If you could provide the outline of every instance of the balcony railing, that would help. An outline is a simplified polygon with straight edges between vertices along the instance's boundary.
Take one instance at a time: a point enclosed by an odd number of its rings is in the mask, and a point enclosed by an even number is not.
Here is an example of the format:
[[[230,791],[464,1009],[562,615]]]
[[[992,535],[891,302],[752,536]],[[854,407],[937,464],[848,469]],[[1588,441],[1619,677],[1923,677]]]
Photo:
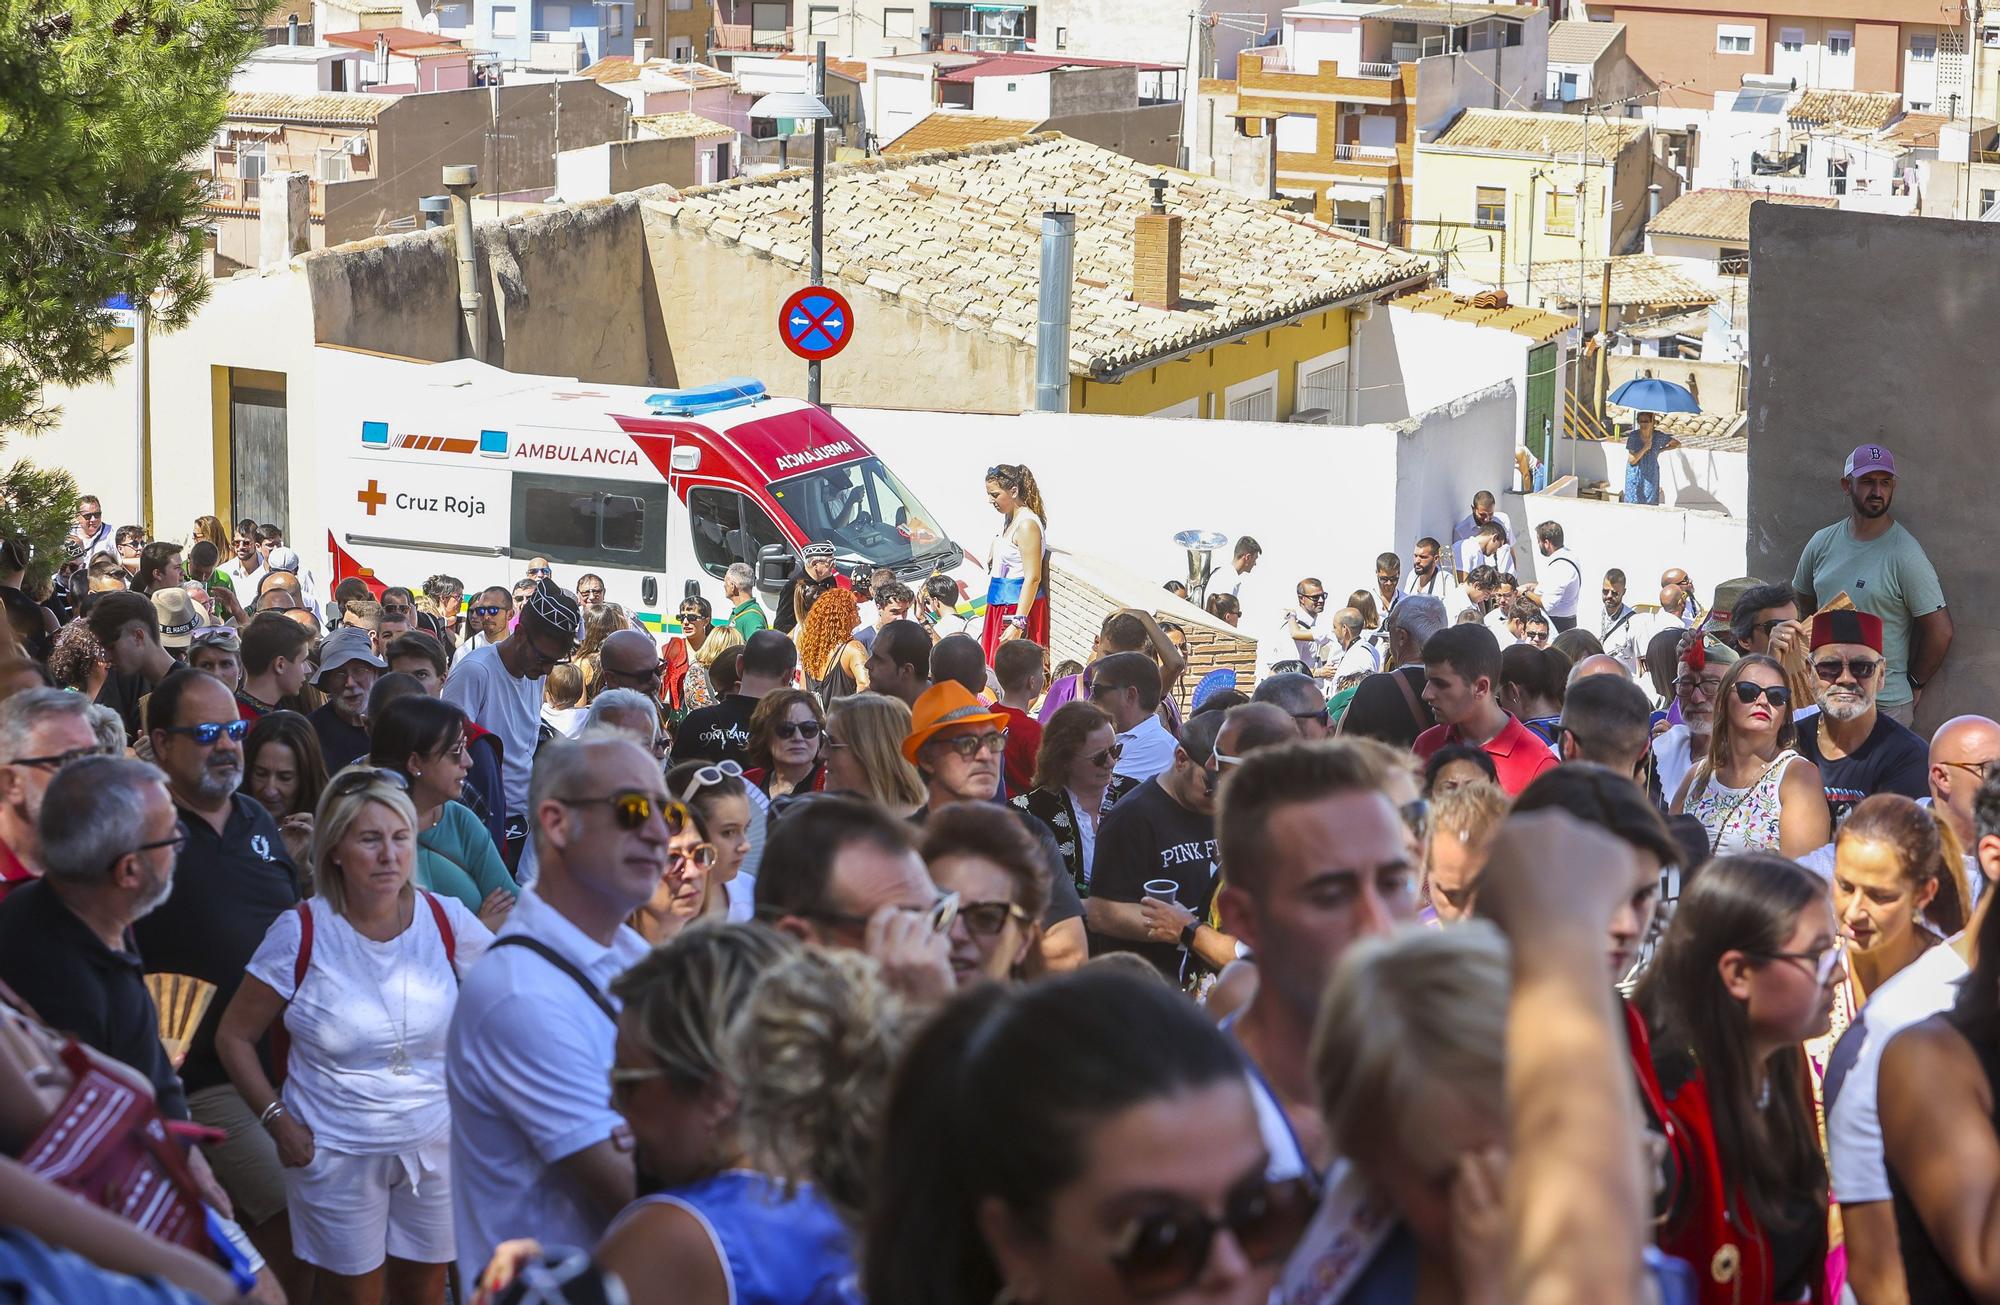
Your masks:
[[[1336,144],[1334,152],[1335,160],[1345,162],[1392,163],[1397,161],[1397,151],[1392,147],[1388,147],[1352,144]]]
[[[1396,62],[1381,63],[1373,62],[1360,62],[1358,66],[1358,76],[1366,78],[1377,78],[1392,79],[1400,76],[1400,63]]]
[[[711,30],[710,47],[714,49],[733,50],[774,49],[789,51],[792,47],[794,28],[777,29],[756,27],[751,24],[731,23],[719,23]]]

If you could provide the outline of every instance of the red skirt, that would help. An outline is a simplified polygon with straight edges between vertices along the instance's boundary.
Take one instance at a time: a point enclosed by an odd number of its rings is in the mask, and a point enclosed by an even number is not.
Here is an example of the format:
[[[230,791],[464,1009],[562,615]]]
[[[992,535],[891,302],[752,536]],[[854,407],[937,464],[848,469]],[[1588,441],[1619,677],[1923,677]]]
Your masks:
[[[1002,634],[1009,628],[1006,619],[1019,611],[1016,603],[994,603],[989,599],[982,625],[981,641],[987,663],[992,664],[1002,641]],[[1049,607],[1046,589],[1036,595],[1032,606],[1027,613],[1026,628],[1022,634],[1045,649],[1049,647]]]

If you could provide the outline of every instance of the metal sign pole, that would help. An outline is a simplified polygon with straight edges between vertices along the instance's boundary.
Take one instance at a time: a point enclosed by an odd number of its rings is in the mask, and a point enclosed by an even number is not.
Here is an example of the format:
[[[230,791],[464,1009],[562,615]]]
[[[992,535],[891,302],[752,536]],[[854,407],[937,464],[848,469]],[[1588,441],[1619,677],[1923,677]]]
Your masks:
[[[811,218],[811,284],[817,286],[823,284],[823,198],[825,158],[825,118],[814,119],[813,133],[812,213]],[[825,103],[826,43],[822,40],[817,43],[814,79],[814,95]],[[821,403],[821,362],[816,359],[808,363],[808,402],[817,405]]]

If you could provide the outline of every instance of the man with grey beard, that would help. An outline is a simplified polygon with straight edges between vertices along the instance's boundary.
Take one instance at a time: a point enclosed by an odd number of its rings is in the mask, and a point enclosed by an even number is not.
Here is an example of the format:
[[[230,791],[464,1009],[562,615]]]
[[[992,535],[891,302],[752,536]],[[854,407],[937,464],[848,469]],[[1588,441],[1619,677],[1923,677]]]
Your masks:
[[[150,742],[186,835],[171,896],[133,929],[146,972],[192,975],[216,986],[215,996],[192,1039],[180,1072],[194,1121],[227,1132],[227,1140],[207,1150],[208,1158],[235,1207],[235,1214],[292,1299],[309,1299],[310,1283],[301,1284],[286,1217],[284,1185],[274,1144],[240,1097],[214,1054],[214,1033],[253,955],[274,920],[299,900],[299,876],[273,818],[257,801],[237,791],[245,765],[241,741],[247,729],[228,686],[202,672],[181,669],[166,676],[152,692],[147,710]],[[50,815],[44,806],[44,838]]]
[[[1887,671],[1882,618],[1866,612],[1843,610],[1819,613],[1812,620],[1810,630],[1811,663],[1820,713],[1798,724],[1798,753],[1818,766],[1836,827],[1860,800],[1878,793],[1898,793],[1917,800],[1929,796],[1928,748],[1923,739],[1877,707]]]

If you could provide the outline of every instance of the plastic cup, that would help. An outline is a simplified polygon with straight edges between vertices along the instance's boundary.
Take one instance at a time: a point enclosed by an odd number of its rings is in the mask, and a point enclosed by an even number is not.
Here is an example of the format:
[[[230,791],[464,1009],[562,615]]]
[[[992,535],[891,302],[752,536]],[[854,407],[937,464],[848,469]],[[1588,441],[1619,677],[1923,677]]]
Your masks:
[[[1180,885],[1174,880],[1156,879],[1145,882],[1142,886],[1144,895],[1165,902],[1177,901],[1177,895]]]

